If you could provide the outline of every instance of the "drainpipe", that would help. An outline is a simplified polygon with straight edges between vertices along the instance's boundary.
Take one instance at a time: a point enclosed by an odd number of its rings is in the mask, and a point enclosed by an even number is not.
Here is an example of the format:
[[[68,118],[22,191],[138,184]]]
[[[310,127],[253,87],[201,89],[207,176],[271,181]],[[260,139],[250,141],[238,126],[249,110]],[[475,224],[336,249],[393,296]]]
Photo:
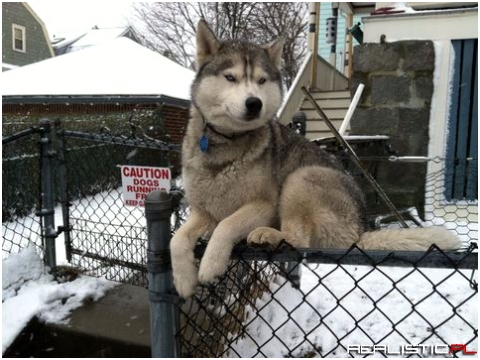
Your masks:
[[[318,43],[318,33],[319,35],[318,23],[320,8],[320,3],[316,2],[310,2],[309,5],[309,46],[309,50],[313,53],[313,57],[311,65],[310,82],[310,88],[316,88],[317,70],[317,65]]]

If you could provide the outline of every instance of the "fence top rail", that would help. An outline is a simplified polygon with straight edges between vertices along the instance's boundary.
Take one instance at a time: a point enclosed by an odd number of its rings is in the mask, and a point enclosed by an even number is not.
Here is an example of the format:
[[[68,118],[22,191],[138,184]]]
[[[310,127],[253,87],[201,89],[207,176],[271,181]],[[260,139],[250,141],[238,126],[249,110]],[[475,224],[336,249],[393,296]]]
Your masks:
[[[387,266],[430,268],[471,269],[478,269],[478,255],[476,251],[476,242],[468,248],[458,251],[444,251],[433,245],[426,251],[374,251],[370,250],[366,251],[359,248],[355,245],[348,249],[295,249],[286,243],[282,243],[278,248],[272,249],[257,247],[252,247],[242,244],[236,246],[232,253],[232,259],[240,259],[250,261],[273,261],[286,262],[290,261],[325,264],[352,265]],[[202,257],[206,247],[206,241],[201,240],[195,249],[195,254],[197,258]]]
[[[24,130],[22,130],[16,133],[2,137],[2,145],[5,145],[35,133],[41,132],[43,130],[40,128],[35,126]]]
[[[65,136],[65,137],[81,139],[99,142],[120,145],[133,146],[143,148],[157,149],[159,150],[181,152],[181,145],[177,144],[170,144],[159,140],[143,138],[134,138],[130,137],[120,136],[105,134],[99,134],[87,133],[78,131],[62,130],[59,132]]]

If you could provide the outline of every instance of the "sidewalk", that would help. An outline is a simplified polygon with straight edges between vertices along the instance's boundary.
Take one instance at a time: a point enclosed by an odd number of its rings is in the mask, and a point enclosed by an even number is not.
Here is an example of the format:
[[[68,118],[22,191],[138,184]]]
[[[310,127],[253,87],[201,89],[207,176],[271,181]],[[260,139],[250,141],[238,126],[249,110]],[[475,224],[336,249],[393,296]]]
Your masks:
[[[150,326],[148,292],[145,288],[122,284],[113,289],[104,297],[96,302],[87,303],[73,312],[68,319],[68,324],[44,324],[34,318],[5,352],[3,357],[129,357],[150,357]]]

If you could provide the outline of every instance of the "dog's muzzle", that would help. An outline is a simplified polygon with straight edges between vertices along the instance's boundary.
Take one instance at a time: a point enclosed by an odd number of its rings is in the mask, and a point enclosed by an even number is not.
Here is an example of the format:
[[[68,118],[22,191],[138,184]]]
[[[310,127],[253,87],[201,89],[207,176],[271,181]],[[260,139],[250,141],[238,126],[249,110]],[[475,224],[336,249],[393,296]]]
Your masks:
[[[247,121],[252,120],[258,117],[261,111],[263,104],[261,100],[259,98],[255,97],[250,97],[246,99],[245,104],[246,110],[246,114],[245,118]]]

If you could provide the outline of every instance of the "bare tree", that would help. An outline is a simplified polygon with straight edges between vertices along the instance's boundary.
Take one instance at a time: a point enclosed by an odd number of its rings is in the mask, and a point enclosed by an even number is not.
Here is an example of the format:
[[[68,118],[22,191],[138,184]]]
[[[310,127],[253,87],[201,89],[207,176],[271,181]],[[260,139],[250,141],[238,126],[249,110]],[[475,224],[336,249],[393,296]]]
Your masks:
[[[284,61],[283,74],[287,88],[290,87],[307,52],[307,3],[283,2],[285,3],[259,3],[259,7],[260,12],[259,16],[252,17],[251,22],[251,26],[255,33],[256,38],[260,39],[265,38],[272,40],[283,35],[286,39],[283,51],[283,57]]]
[[[159,52],[163,55],[184,66],[194,68],[196,24],[200,18],[204,18],[219,38],[250,40],[260,44],[265,44],[284,34],[286,40],[283,54],[284,64],[283,74],[286,85],[290,86],[306,53],[307,3],[295,3],[215,2],[164,2],[162,3],[134,3],[134,17],[130,22],[146,46]]]

